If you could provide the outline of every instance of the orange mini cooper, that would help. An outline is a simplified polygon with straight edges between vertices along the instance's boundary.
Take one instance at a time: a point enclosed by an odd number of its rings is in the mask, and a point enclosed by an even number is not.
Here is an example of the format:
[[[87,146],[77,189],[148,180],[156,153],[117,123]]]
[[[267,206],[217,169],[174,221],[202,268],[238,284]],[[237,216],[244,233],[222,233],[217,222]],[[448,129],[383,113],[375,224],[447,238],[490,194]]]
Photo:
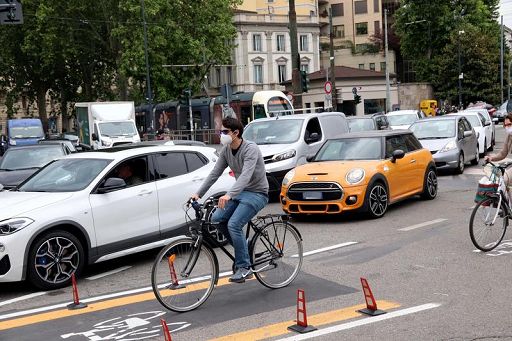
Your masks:
[[[336,214],[346,211],[360,209],[367,212],[372,218],[382,217],[386,212],[389,204],[411,196],[419,194],[425,199],[434,199],[437,194],[437,179],[435,163],[429,150],[425,150],[410,130],[383,130],[344,134],[341,138],[328,140],[314,156],[308,157],[309,163],[299,166],[287,173],[283,180],[280,197],[283,210],[291,215],[308,214]]]

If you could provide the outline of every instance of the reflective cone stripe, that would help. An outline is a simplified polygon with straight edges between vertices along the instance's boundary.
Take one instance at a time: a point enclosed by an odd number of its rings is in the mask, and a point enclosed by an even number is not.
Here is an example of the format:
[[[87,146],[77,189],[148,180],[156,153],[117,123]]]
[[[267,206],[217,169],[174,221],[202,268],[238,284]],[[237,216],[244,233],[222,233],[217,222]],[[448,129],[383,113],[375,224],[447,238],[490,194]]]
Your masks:
[[[172,340],[168,326],[165,320],[163,319],[161,319],[161,323],[163,331],[164,336],[164,340],[167,341],[172,341]]]
[[[74,272],[71,277],[72,284],[73,300],[73,301],[75,305],[79,305],[79,298],[77,286],[75,275]]]
[[[178,281],[174,266],[174,261],[176,257],[175,254],[172,254],[172,255],[168,257],[168,261],[171,278],[172,284],[174,285],[178,285]]]
[[[308,327],[307,318],[305,295],[304,290],[300,289],[298,289],[297,294],[297,325],[304,327]]]
[[[372,310],[377,310],[377,304],[372,292],[366,279],[364,278],[360,278],[364,293],[367,309]]]

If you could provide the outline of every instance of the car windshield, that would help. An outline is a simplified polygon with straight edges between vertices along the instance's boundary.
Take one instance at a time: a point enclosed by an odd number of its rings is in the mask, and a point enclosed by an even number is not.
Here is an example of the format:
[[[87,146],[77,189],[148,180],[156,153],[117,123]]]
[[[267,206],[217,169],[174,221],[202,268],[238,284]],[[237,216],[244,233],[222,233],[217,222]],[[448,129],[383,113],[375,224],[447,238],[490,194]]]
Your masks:
[[[112,160],[98,159],[69,158],[71,159],[61,159],[51,163],[37,173],[21,186],[17,190],[27,192],[72,192],[81,190],[87,187]]]
[[[10,148],[3,157],[0,163],[0,169],[5,170],[15,170],[35,168],[40,168],[55,159],[65,155],[63,148],[59,145],[48,145],[48,146],[36,148]]]
[[[481,122],[479,117],[475,115],[467,115],[469,116],[465,116],[469,121],[473,127],[475,127],[482,126],[482,122]]]
[[[413,132],[418,139],[440,139],[454,137],[455,135],[455,120],[424,120],[418,121],[411,125],[409,129]]]
[[[375,125],[373,119],[369,118],[352,118],[347,120],[349,127],[349,131],[352,132],[366,131],[371,130],[375,130]]]
[[[104,136],[132,136],[137,135],[136,127],[133,122],[129,121],[123,122],[105,122],[99,123],[100,134]]]
[[[278,119],[269,121],[265,120],[260,122],[254,120],[244,131],[243,138],[254,142],[259,145],[268,144],[289,144],[297,141],[300,137],[304,120],[300,119],[286,119],[280,120]]]
[[[11,137],[16,138],[42,138],[44,135],[43,131],[41,126],[23,126],[21,127],[9,127],[10,131]]]
[[[324,161],[347,160],[377,160],[381,159],[381,138],[375,137],[369,137],[367,138],[348,138],[332,140],[328,140],[322,147],[313,161]]]
[[[409,125],[413,123],[418,119],[416,114],[414,113],[410,113],[412,114],[389,115],[387,117],[390,125],[394,126],[403,125]]]

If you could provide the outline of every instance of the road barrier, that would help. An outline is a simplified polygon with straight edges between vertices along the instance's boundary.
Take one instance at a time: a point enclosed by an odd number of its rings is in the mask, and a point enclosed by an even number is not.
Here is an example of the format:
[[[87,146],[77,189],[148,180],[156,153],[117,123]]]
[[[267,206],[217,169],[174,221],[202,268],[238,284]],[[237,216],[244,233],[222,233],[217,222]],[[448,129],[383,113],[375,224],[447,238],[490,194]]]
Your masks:
[[[170,288],[173,289],[178,289],[186,287],[178,283],[178,281],[176,273],[174,266],[174,260],[176,257],[175,253],[174,255],[173,253],[172,255],[168,257],[168,261],[169,269],[171,277],[171,281]]]
[[[161,323],[163,331],[164,336],[164,340],[167,341],[172,341],[171,335],[167,324],[165,320],[163,319],[161,319]]]
[[[377,308],[377,304],[369,285],[366,279],[364,278],[360,278],[363,289],[365,299],[367,307],[358,311],[358,312],[372,316],[375,316],[384,314],[387,312]]]
[[[87,307],[87,304],[81,303],[79,300],[79,295],[75,276],[74,272],[71,276],[72,287],[73,297],[73,303],[72,303],[66,306],[69,310],[73,310],[80,309]]]
[[[297,289],[297,315],[296,324],[286,328],[289,330],[295,331],[299,333],[305,333],[317,330],[317,328],[313,326],[308,326],[307,319],[306,305],[305,292],[301,289]]]

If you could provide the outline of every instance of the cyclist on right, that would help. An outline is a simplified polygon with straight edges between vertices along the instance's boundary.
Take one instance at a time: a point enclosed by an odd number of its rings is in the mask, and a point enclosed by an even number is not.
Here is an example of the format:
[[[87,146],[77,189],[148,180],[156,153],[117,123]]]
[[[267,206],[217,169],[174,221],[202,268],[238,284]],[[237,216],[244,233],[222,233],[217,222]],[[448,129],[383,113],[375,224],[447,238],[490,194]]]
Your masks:
[[[492,161],[500,161],[506,158],[511,151],[512,153],[512,112],[508,112],[504,120],[503,125],[505,129],[506,133],[506,137],[501,151],[495,154],[485,156],[484,159],[485,162]],[[507,186],[512,186],[512,168],[510,168],[505,171],[505,182]]]

